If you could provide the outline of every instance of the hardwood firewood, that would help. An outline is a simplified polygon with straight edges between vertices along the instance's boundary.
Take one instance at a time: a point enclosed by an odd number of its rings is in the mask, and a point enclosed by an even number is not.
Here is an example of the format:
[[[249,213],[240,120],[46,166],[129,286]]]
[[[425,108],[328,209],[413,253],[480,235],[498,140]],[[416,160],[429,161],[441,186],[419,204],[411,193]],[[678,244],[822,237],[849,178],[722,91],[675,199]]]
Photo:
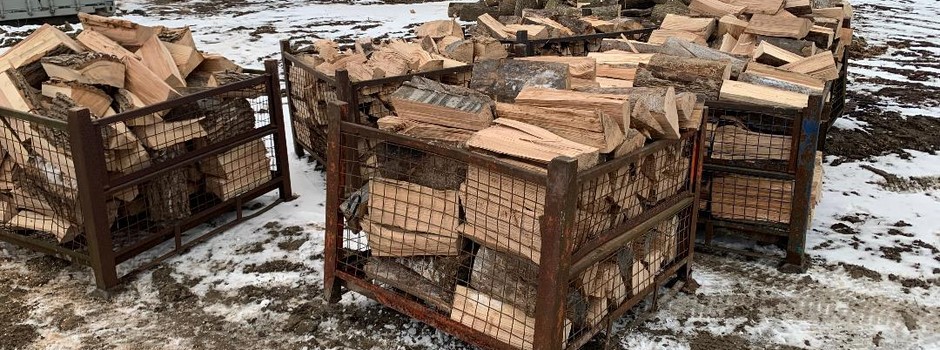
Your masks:
[[[747,26],[748,22],[732,15],[725,15],[718,20],[717,27],[716,36],[724,36],[725,34],[729,34],[736,39],[743,33]]]
[[[812,6],[810,0],[786,0],[784,6],[784,10],[788,11],[788,12],[798,16],[812,13]]]
[[[138,60],[141,58],[136,54],[126,49],[118,43],[98,32],[92,31],[82,31],[76,38],[77,41],[92,51],[120,58],[127,57],[132,57]]]
[[[754,62],[748,64],[746,72],[739,77],[740,81],[761,85],[773,87],[789,91],[797,92],[809,95],[820,95],[824,92],[825,85],[824,81],[806,74],[793,72],[769,66]]]
[[[483,150],[532,162],[543,166],[548,164],[551,160],[559,156],[567,156],[578,160],[578,169],[586,169],[598,164],[598,149],[565,139],[540,127],[508,119],[501,118],[494,121],[496,125],[479,131],[467,142],[469,147]]]
[[[425,78],[416,77],[401,86],[391,97],[391,102],[398,116],[407,119],[428,123],[469,130],[481,130],[489,126],[493,119],[493,102],[483,94],[467,88],[442,84]]]
[[[369,62],[373,67],[379,70],[387,77],[405,75],[411,71],[409,60],[388,48],[382,48],[372,54]]]
[[[730,80],[726,80],[722,86],[720,100],[749,103],[753,104],[795,108],[804,108],[808,106],[808,95],[778,89],[774,88]]]
[[[542,26],[550,28],[551,34],[552,37],[565,36],[572,36],[576,34],[570,29],[548,17],[537,14],[530,11],[524,11],[523,16],[523,22]]]
[[[831,51],[824,51],[815,55],[782,66],[779,68],[793,72],[806,74],[819,79],[827,80],[834,80],[839,78],[839,74],[833,57]]]
[[[803,18],[780,16],[775,16],[760,14],[755,14],[750,20],[745,32],[750,34],[782,37],[786,37],[794,39],[802,39],[806,37],[812,27],[812,23],[810,20]]]
[[[515,104],[496,103],[497,117],[510,119],[540,126],[566,139],[599,149],[601,153],[608,153],[624,142],[622,128],[615,122],[613,117],[602,113],[598,110],[592,110],[560,108],[548,108],[528,106],[519,98],[527,91],[523,90]],[[535,103],[541,105],[542,100]]]
[[[631,53],[662,53],[661,45],[655,45],[639,41],[624,39],[605,39],[607,38],[601,40],[601,44],[598,51],[601,52],[613,51],[613,50]]]
[[[599,77],[594,80],[597,82],[597,86],[603,88],[629,88],[634,87],[633,80],[628,80],[613,78]]]
[[[422,300],[441,311],[450,313],[452,305],[453,296],[453,292],[446,290],[439,285],[431,281],[405,266],[390,259],[373,257],[368,259],[363,269],[367,278],[372,279],[378,282],[405,292]]]
[[[141,63],[170,86],[174,88],[178,88],[185,87],[185,80],[180,72],[172,55],[163,43],[159,41],[158,37],[155,35],[142,43],[136,53],[141,59]]]
[[[61,218],[53,216],[49,216],[26,210],[22,210],[8,221],[7,225],[14,229],[35,231],[48,233],[54,236],[59,243],[66,243],[72,241],[81,231],[80,227],[76,226]]]
[[[546,26],[542,25],[509,24],[504,26],[507,33],[511,33],[512,37],[515,38],[515,33],[522,31],[527,32],[528,38],[532,40],[538,40],[547,39],[551,37],[550,28]]]
[[[648,63],[654,54],[652,53],[634,53],[616,50],[604,52],[592,52],[588,54],[588,57],[594,58],[597,64],[618,65],[630,65],[635,66],[644,63]]]
[[[684,58],[659,54],[655,54],[648,63],[639,65],[634,85],[638,87],[658,87],[677,86],[680,92],[691,92],[702,95],[706,99],[717,100],[723,81],[730,79],[732,66],[726,62],[695,58]]]
[[[454,256],[459,253],[458,236],[439,235],[431,233],[410,231],[397,227],[379,224],[371,220],[371,215],[362,220],[363,229],[366,231],[369,245],[373,256],[386,257],[438,256]]]
[[[131,57],[124,57],[121,60],[126,68],[125,75],[124,88],[134,94],[142,102],[148,106],[180,97],[182,95],[172,87],[166,83],[164,79],[155,74],[142,63]]]
[[[588,17],[582,17],[580,20],[587,22],[595,29],[599,32],[603,33],[622,32],[620,31],[638,30],[644,28],[643,24],[636,20],[631,18],[617,18],[610,20],[605,20],[592,16]]]
[[[737,125],[725,125],[714,128],[709,137],[714,139],[711,157],[715,159],[726,160],[790,160],[791,150],[792,141],[790,136],[776,135],[751,131]]]
[[[780,66],[803,59],[803,57],[778,47],[766,41],[761,41],[752,54],[754,61],[771,66]]]
[[[597,68],[596,59],[589,57],[579,57],[557,56],[535,56],[531,57],[526,57],[517,58],[515,59],[520,60],[546,62],[554,62],[567,64],[569,67],[569,73],[571,78],[588,79],[594,79],[597,75]]]
[[[112,101],[111,97],[107,93],[102,90],[90,85],[73,82],[66,82],[51,80],[42,84],[42,94],[47,97],[54,98],[60,93],[74,100],[78,105],[86,107],[96,116],[105,116],[109,109]]]
[[[729,33],[725,33],[720,40],[719,51],[729,53],[731,53],[737,44],[737,39]]]
[[[716,0],[691,0],[689,7],[689,11],[694,15],[708,16],[718,18],[727,15],[739,16],[745,11],[745,6],[734,5]]]
[[[710,38],[716,29],[717,25],[715,18],[695,18],[673,14],[667,14],[659,28],[664,29],[689,32],[697,35],[706,40]]]
[[[150,149],[159,150],[166,149],[177,145],[187,141],[207,136],[206,132],[197,119],[193,119],[181,121],[156,123],[149,125],[132,127],[133,131],[143,144]]]
[[[183,27],[175,28],[163,28],[158,35],[159,39],[164,42],[179,45],[187,46],[196,50],[196,46],[191,29],[188,25]]]
[[[218,72],[227,71],[242,72],[243,69],[238,65],[221,55],[209,53],[203,53],[203,62],[196,68],[195,72]]]
[[[649,44],[661,45],[666,42],[666,40],[673,38],[677,38],[685,41],[692,42],[697,44],[704,45],[707,43],[705,38],[695,33],[679,30],[675,30],[657,29],[652,32],[648,40]]]
[[[269,160],[266,155],[266,148],[262,141],[258,140],[256,141],[240,145],[224,153],[206,158],[199,163],[199,169],[204,174],[225,179],[236,180],[231,175],[235,174],[239,168],[250,167],[257,163],[264,163],[269,166]]]
[[[831,48],[835,37],[835,33],[832,29],[824,27],[818,26],[811,26],[810,30],[805,37],[805,39],[814,43],[821,49],[827,49]]]
[[[58,29],[48,24],[44,24],[20,42],[5,51],[0,57],[0,69],[15,68],[25,67],[30,64],[37,62],[44,57],[52,55],[80,53],[84,51],[83,47],[76,42],[67,35]]]
[[[453,243],[449,251],[456,253],[457,249],[456,240],[458,236],[457,229],[459,212],[458,195],[457,190],[438,190],[408,182],[379,178],[375,178],[370,183],[368,202],[369,220],[377,224],[399,228],[406,231],[423,233],[440,236],[440,241]],[[429,252],[416,255],[454,255]],[[422,246],[415,246],[416,249],[422,249]]]
[[[49,77],[61,81],[112,86],[122,89],[125,85],[125,67],[119,59],[113,56],[97,53],[81,53],[46,57],[41,60],[44,69]]]
[[[474,62],[479,62],[489,60],[496,60],[503,59],[508,57],[508,52],[504,46],[496,39],[487,37],[473,37],[472,40],[474,44]]]
[[[772,15],[776,14],[783,9],[784,4],[784,0],[730,0],[729,3],[733,5],[745,6],[744,14],[761,14]]]
[[[494,38],[501,40],[515,40],[515,32],[510,30],[504,25],[487,13],[485,13],[477,18],[477,24]]]
[[[473,132],[469,130],[449,127],[433,124],[410,120],[396,116],[389,116],[378,119],[377,123],[380,130],[422,139],[434,144],[439,143],[446,145],[454,146],[458,148],[464,148],[468,139],[472,136]]]
[[[524,311],[510,304],[495,299],[485,294],[463,286],[457,285],[454,297],[453,307],[450,315],[451,319],[518,349],[527,350],[533,350],[535,319],[526,315]],[[565,340],[570,327],[566,327],[563,337]]]
[[[121,113],[146,106],[146,104],[130,91],[121,88],[117,93],[114,94],[114,101],[117,108],[117,112]],[[163,122],[162,116],[158,113],[152,114],[132,119],[126,121],[127,126],[144,126]]]
[[[202,54],[197,50],[190,46],[182,44],[176,44],[167,42],[163,42],[163,44],[171,55],[175,65],[176,65],[181,77],[184,79],[191,73],[203,62],[204,58]]]
[[[752,34],[746,33],[742,33],[738,38],[738,40],[735,46],[731,51],[731,54],[751,57],[757,45],[757,36]]]
[[[434,39],[442,38],[448,36],[463,38],[464,36],[463,30],[457,22],[453,20],[436,20],[423,23],[416,30],[416,36],[421,37],[430,37]]]
[[[441,39],[440,44],[441,54],[451,59],[466,63],[473,63],[474,59],[474,43],[472,40],[453,37],[446,37]]]
[[[709,60],[718,61],[729,61],[731,65],[731,77],[734,78],[743,71],[746,64],[746,58],[744,57],[719,51],[706,46],[693,43],[676,38],[669,38],[663,45],[664,53],[675,56],[684,57],[692,57]],[[739,37],[739,45],[741,40]]]
[[[649,130],[654,138],[675,139],[679,139],[681,135],[679,129],[679,119],[676,104],[675,92],[673,87],[668,87],[664,94],[655,93],[639,94],[631,94],[631,102],[633,109],[632,120],[641,121],[646,124],[646,129]]]
[[[600,111],[603,115],[611,118],[619,126],[621,131],[631,124],[630,117],[631,111],[629,103],[619,96],[614,97],[607,95],[563,90],[526,87],[520,92],[515,101],[518,105],[548,108],[558,108],[585,111]],[[533,123],[529,121],[524,121],[531,124],[542,125],[542,123]],[[602,126],[604,123],[593,123],[597,126]],[[595,129],[599,132],[604,129]],[[601,151],[605,154],[610,151]],[[499,115],[499,109],[496,114]],[[604,149],[605,147],[597,147]]]
[[[483,92],[499,102],[512,102],[523,88],[529,86],[565,90],[570,89],[570,82],[569,65],[560,63],[502,59],[479,62],[473,66],[470,88]]]
[[[596,73],[597,77],[611,78],[613,79],[630,80],[630,81],[634,80],[637,69],[636,67],[625,66],[621,65],[602,64],[597,66],[597,71]]]
[[[158,34],[162,28],[145,26],[122,19],[105,17],[91,14],[79,13],[78,16],[82,24],[84,30],[89,30],[101,33],[107,37],[132,51],[134,51],[152,37]]]
[[[757,43],[768,42],[773,45],[802,57],[807,57],[816,53],[816,47],[813,42],[786,38],[762,36],[756,36]]]

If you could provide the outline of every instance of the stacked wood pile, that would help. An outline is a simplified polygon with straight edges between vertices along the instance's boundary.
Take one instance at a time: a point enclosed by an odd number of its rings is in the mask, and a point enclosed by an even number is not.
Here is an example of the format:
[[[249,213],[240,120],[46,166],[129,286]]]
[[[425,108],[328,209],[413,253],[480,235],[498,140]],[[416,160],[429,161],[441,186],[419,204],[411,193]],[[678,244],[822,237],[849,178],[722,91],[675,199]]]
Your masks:
[[[520,16],[502,16],[497,18],[485,13],[476,19],[476,26],[472,27],[470,33],[475,37],[489,37],[503,41],[517,41],[517,32],[524,31],[529,40],[538,40],[554,38],[562,38],[599,33],[611,33],[644,29],[650,24],[639,19],[625,17],[603,18],[596,16],[584,16],[561,12],[543,10],[525,9]],[[584,45],[564,45],[548,43],[537,50],[541,54],[548,54],[568,56],[582,56],[586,53]],[[592,41],[590,45],[595,46],[599,45],[599,41]],[[596,51],[597,47],[593,49],[587,48],[591,51]]]
[[[87,107],[95,120],[177,98],[189,93],[244,78],[240,67],[221,56],[202,52],[197,49],[189,28],[148,27],[123,20],[80,14],[85,30],[75,39],[51,26],[44,25],[0,57],[0,106],[64,121],[72,107]],[[71,241],[81,232],[83,217],[78,208],[75,169],[67,133],[38,123],[8,117],[0,129],[0,178],[4,179],[0,198],[0,218],[10,229],[49,234],[62,244]],[[144,169],[154,163],[178,157],[199,144],[217,142],[255,127],[254,111],[248,99],[260,96],[257,91],[237,97],[221,97],[171,110],[165,110],[123,122],[110,123],[102,129],[107,171],[111,174],[128,174]],[[205,182],[207,190],[222,199],[232,198],[271,178],[266,148],[260,142],[245,145],[203,162],[200,166],[172,171],[146,184],[121,191],[108,200],[108,215],[112,223],[118,217],[130,217],[145,214],[156,225],[168,224],[190,216],[190,196]]]
[[[518,331],[534,327],[535,280],[541,257],[540,218],[545,214],[544,201],[546,194],[545,182],[531,182],[484,167],[448,160],[444,157],[359,141],[365,177],[370,179],[362,191],[366,209],[351,215],[352,227],[361,228],[372,254],[364,268],[368,277],[419,298],[458,321],[520,348],[531,348],[531,332]],[[603,87],[597,81],[597,65],[594,58],[542,57],[530,59],[485,60],[474,65],[469,87],[450,85],[415,76],[387,98],[395,114],[378,119],[378,128],[442,146],[469,150],[536,173],[547,174],[547,164],[559,155],[577,159],[579,169],[587,169],[638,150],[654,140],[679,140],[681,130],[696,129],[701,124],[704,105],[691,93],[676,93],[674,88]],[[632,218],[681,190],[688,181],[691,153],[679,141],[581,187],[577,208],[577,246],[601,232]],[[620,260],[597,265],[581,276],[568,299],[568,325],[571,330],[592,326],[621,302],[645,289],[663,264],[676,257],[678,218],[651,230],[643,242],[636,243]],[[429,279],[400,261],[417,257],[439,262],[461,260],[470,271],[450,270],[449,278]],[[456,280],[469,281],[469,286],[457,286]]]
[[[602,19],[612,19],[620,16],[621,10],[621,4],[615,0],[565,1],[554,0],[548,1],[518,0],[480,0],[476,3],[462,2],[449,3],[448,16],[452,18],[458,18],[462,21],[474,21],[482,15],[487,14],[495,18],[515,16],[522,16],[525,10],[540,10],[548,13],[572,17],[587,15],[595,16]]]

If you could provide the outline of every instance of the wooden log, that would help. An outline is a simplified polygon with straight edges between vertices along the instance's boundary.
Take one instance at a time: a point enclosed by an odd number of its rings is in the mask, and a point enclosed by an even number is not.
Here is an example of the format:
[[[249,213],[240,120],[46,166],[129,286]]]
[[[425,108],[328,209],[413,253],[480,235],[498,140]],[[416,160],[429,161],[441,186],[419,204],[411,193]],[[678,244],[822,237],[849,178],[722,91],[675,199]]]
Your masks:
[[[536,294],[538,282],[538,265],[527,259],[522,259],[509,254],[505,254],[484,245],[477,252],[472,267],[470,278],[470,287],[481,292],[512,304],[520,308],[528,315],[534,315],[536,298],[532,297]]]
[[[187,141],[207,136],[205,129],[200,124],[198,119],[193,119],[174,122],[164,122],[141,126],[131,127],[135,134],[148,149],[155,150],[164,150],[181,144]]]
[[[794,15],[798,16],[812,13],[812,6],[810,0],[786,0],[784,4],[784,10]]]
[[[775,88],[728,80],[723,83],[720,96],[720,100],[749,103],[753,104],[783,107],[798,108],[804,108],[808,106],[808,95],[782,90]]]
[[[496,60],[503,59],[508,57],[508,52],[504,46],[496,39],[485,37],[473,37],[472,40],[474,44],[474,62],[479,62],[489,60]]]
[[[120,89],[114,95],[114,101],[117,108],[117,112],[121,113],[147,106],[146,104],[130,91],[124,89]],[[164,122],[159,112],[148,115],[128,120],[125,123],[129,126],[144,126]]]
[[[631,124],[630,119],[631,110],[629,104],[622,97],[591,93],[529,87],[525,87],[517,97],[515,103],[524,106],[530,106],[548,108],[556,108],[585,111],[599,111],[604,115],[612,119],[623,130]],[[604,123],[593,123],[598,127]],[[541,123],[533,123],[529,124],[542,125]],[[606,154],[609,151],[601,151]],[[499,115],[499,108],[496,113]],[[597,147],[602,149],[607,147]],[[603,129],[594,129],[599,131]]]
[[[518,99],[516,104],[497,103],[497,117],[506,118],[540,126],[566,139],[599,149],[601,153],[610,153],[624,141],[622,127],[615,122],[612,116],[601,113],[597,110],[585,110],[554,108],[546,108],[527,106]]]
[[[391,102],[398,116],[407,119],[433,124],[469,130],[481,130],[489,126],[493,120],[492,101],[486,96],[473,90],[459,86],[446,85],[424,78],[416,77],[402,85],[390,98]]]
[[[180,97],[182,95],[172,87],[166,83],[164,79],[156,75],[140,62],[133,58],[129,57],[120,58],[126,68],[125,77],[124,88],[134,94],[144,105],[148,106]]]
[[[179,168],[165,173],[141,186],[148,203],[148,212],[150,219],[159,225],[170,225],[190,216],[191,212],[187,182],[187,168]],[[153,151],[151,158],[155,161],[166,161],[180,156],[186,153],[186,145],[177,144],[162,149]]]
[[[806,37],[812,27],[812,23],[809,19],[783,16],[775,16],[760,14],[755,14],[749,22],[748,26],[745,30],[745,33],[760,35],[792,38],[793,39],[802,39]]]
[[[141,63],[146,67],[154,74],[159,77],[170,86],[174,88],[185,87],[185,81],[176,65],[172,55],[163,43],[159,41],[158,37],[155,35],[143,42],[139,49],[136,52],[141,59]]]
[[[455,37],[445,37],[441,42],[442,44],[446,42],[448,44],[440,46],[442,47],[441,54],[449,58],[465,63],[473,63],[474,57],[474,42],[471,40],[459,39]]]
[[[757,43],[768,42],[773,45],[790,52],[803,57],[807,57],[815,54],[816,50],[814,43],[809,41],[775,37],[761,36],[756,36]]]
[[[632,53],[662,53],[661,45],[654,45],[638,41],[623,39],[608,39],[606,38],[601,40],[601,44],[598,52],[605,52],[614,50]]]
[[[185,79],[191,73],[203,62],[204,58],[200,52],[191,46],[186,45],[163,42],[163,44],[172,57],[173,61],[176,66],[181,78]]]
[[[459,252],[458,235],[451,236],[439,235],[431,233],[411,231],[396,227],[376,223],[369,218],[362,220],[363,229],[367,235],[370,250],[373,256],[386,257],[439,256],[456,256]]]
[[[42,86],[42,94],[47,97],[51,98],[55,98],[57,94],[62,94],[68,97],[74,101],[79,105],[89,108],[93,115],[98,116],[105,116],[110,108],[112,99],[106,92],[91,85],[72,82],[53,81],[46,82]]]
[[[717,18],[727,15],[737,16],[743,14],[745,7],[743,6],[734,5],[716,0],[692,0],[689,5],[689,10],[691,14],[695,15],[712,17]]]
[[[468,139],[472,136],[473,132],[465,129],[452,128],[438,125],[411,120],[395,116],[389,116],[378,119],[377,123],[380,130],[422,139],[433,144],[441,144],[460,148],[464,148]]]
[[[731,77],[734,78],[744,70],[747,61],[742,57],[727,53],[701,45],[689,42],[676,38],[671,38],[664,43],[663,46],[666,54],[683,57],[692,57],[709,60],[720,61],[730,61],[731,67]]]
[[[824,27],[818,26],[811,26],[811,28],[805,37],[805,39],[814,43],[821,49],[827,49],[831,48],[835,37],[835,33],[832,29]]]
[[[732,15],[726,15],[721,17],[718,21],[717,25],[717,29],[716,36],[724,36],[725,34],[729,34],[736,39],[743,33],[747,26],[748,22]]]
[[[401,264],[391,260],[373,257],[368,259],[363,269],[367,278],[372,279],[380,283],[386,284],[396,289],[403,291],[424,301],[438,310],[450,313],[453,297],[453,292],[448,291],[412,270]]]
[[[0,57],[0,69],[15,68],[24,67],[33,63],[38,62],[41,58],[52,55],[75,53],[80,53],[84,51],[83,47],[77,43],[63,32],[48,24],[44,24],[24,39],[4,52]]]
[[[731,54],[736,55],[751,57],[757,45],[757,37],[758,36],[746,33],[742,33],[739,37],[735,47],[731,50]]]
[[[13,229],[35,231],[48,233],[54,236],[59,243],[66,243],[72,241],[80,232],[80,228],[61,218],[53,216],[49,216],[26,210],[22,210],[6,223]]]
[[[611,78],[615,79],[628,80],[632,81],[635,77],[637,69],[636,67],[632,67],[619,65],[602,64],[597,66],[597,71],[596,73],[597,77]]]
[[[717,21],[713,18],[695,18],[673,14],[667,14],[659,28],[664,29],[689,32],[701,37],[706,40],[710,38],[717,28]]]
[[[597,75],[597,66],[596,59],[589,57],[547,56],[535,56],[531,57],[526,57],[516,58],[516,60],[563,63],[568,65],[569,69],[569,74],[571,78],[586,79],[594,79]]]
[[[740,81],[761,85],[773,87],[789,91],[797,92],[809,95],[822,95],[826,83],[822,80],[805,74],[793,72],[769,66],[754,62],[748,64],[746,72],[739,77]]]
[[[638,30],[644,28],[643,24],[639,21],[631,18],[617,18],[610,20],[605,20],[592,16],[588,17],[583,17],[579,19],[588,23],[597,31],[603,33],[622,32],[620,31]],[[586,33],[582,33],[581,35]]]
[[[527,32],[528,38],[532,40],[538,40],[547,39],[551,37],[550,28],[542,25],[532,25],[514,24],[504,25],[506,31],[511,34],[514,39],[516,33],[522,31]]]
[[[812,56],[781,66],[780,68],[788,71],[806,74],[813,77],[824,80],[834,80],[839,78],[839,74],[833,57],[831,51],[824,51]]]
[[[772,66],[780,66],[803,59],[803,57],[778,47],[766,41],[761,41],[753,52],[752,56],[756,62]]]
[[[677,30],[673,30],[657,29],[652,32],[648,41],[651,44],[661,45],[671,38],[677,38],[686,41],[702,45],[706,45],[707,43],[705,38],[697,34],[685,31]]]
[[[729,3],[733,5],[743,6],[745,7],[744,14],[759,14],[772,15],[776,14],[783,9],[784,4],[784,0],[730,0]]]
[[[464,32],[458,23],[453,20],[437,20],[426,22],[419,26],[415,31],[416,36],[421,37],[430,37],[433,39],[439,39],[448,36],[452,36],[460,38],[464,38]]]
[[[791,154],[792,139],[788,136],[754,132],[735,125],[723,125],[710,130],[710,135],[713,140],[711,157],[715,159],[735,161],[740,160],[754,161],[761,160],[776,160],[789,161]]]
[[[568,140],[537,126],[508,119],[501,118],[494,121],[496,125],[479,131],[468,141],[468,146],[474,149],[478,149],[516,158],[536,164],[545,166],[553,159],[559,156],[567,156],[578,160],[578,169],[586,169],[598,164],[598,149]]]
[[[132,57],[140,61],[140,57],[126,49],[122,46],[99,32],[91,31],[82,31],[76,38],[77,41],[92,51],[120,58],[127,57]]]
[[[647,64],[641,64],[638,70],[634,85],[638,87],[659,87],[678,86],[680,92],[690,92],[699,94],[710,100],[714,100],[718,98],[722,83],[730,78],[732,66],[726,62],[694,58],[684,58],[659,54],[655,54]]]
[[[91,14],[79,13],[78,16],[82,24],[84,30],[88,30],[98,32],[132,51],[134,51],[152,37],[158,34],[162,28],[149,27],[137,24],[126,20],[115,18],[110,18]]]
[[[537,14],[530,11],[524,11],[522,16],[524,24],[525,23],[533,24],[546,27],[550,29],[550,37],[571,36],[576,35],[572,30],[557,22],[548,17]]]
[[[598,87],[607,88],[629,88],[634,86],[633,80],[627,80],[611,78],[599,77],[595,79]]]
[[[228,180],[236,180],[237,178],[232,176],[239,168],[246,167],[251,167],[257,163],[264,163],[265,166],[269,166],[270,161],[267,157],[266,152],[266,147],[262,141],[258,140],[256,141],[240,145],[226,152],[213,156],[208,157],[199,162],[199,170],[204,174]]]
[[[656,138],[673,139],[679,139],[681,135],[679,129],[679,121],[674,88],[667,87],[665,94],[653,93],[631,95],[631,101],[635,100],[633,109],[632,120],[646,121],[647,127],[653,132],[651,135]],[[653,119],[658,126],[651,122],[648,121]]]
[[[485,13],[477,18],[477,25],[486,30],[486,32],[494,38],[501,40],[515,40],[515,32],[510,30],[504,25],[487,13]]]
[[[711,182],[711,214],[718,218],[733,220],[760,221],[782,223],[789,223],[793,187],[793,181],[772,179],[733,174],[729,174],[713,178]]]
[[[720,46],[719,47],[719,51],[729,53],[731,53],[737,44],[737,40],[729,33],[725,33],[721,38]]]
[[[648,63],[654,54],[652,53],[644,53],[640,54],[616,50],[604,52],[592,52],[588,54],[588,57],[594,58],[598,64],[617,65],[638,65],[642,63]]]
[[[67,82],[74,82],[92,85],[92,84],[105,85],[120,88],[125,87],[125,68],[121,61],[113,56],[96,53],[82,53],[47,57],[41,60],[43,68],[50,78]]]
[[[191,28],[188,25],[183,27],[175,28],[162,28],[158,35],[159,39],[164,42],[179,45],[187,46],[195,49],[196,47],[195,41],[192,34]]]
[[[403,181],[377,178],[370,182],[368,205],[369,211],[369,219],[375,223],[387,226],[396,227],[408,231],[426,233],[440,236],[451,239],[455,243],[451,249],[457,251],[456,243],[459,208],[457,191],[451,190],[438,190]],[[422,255],[443,255],[441,254],[418,254]]]
[[[470,83],[470,88],[483,92],[499,102],[512,102],[524,87],[538,87],[565,90],[570,88],[570,81],[569,68],[567,64],[548,62],[538,62],[519,60],[507,60],[503,59],[479,62],[473,66]]]
[[[502,302],[487,295],[463,286],[457,286],[454,296],[454,302],[450,318],[466,326],[483,333],[518,349],[529,350],[533,349],[535,319],[526,315],[524,311],[507,303]],[[564,334],[563,339],[568,337]]]
[[[241,67],[230,60],[219,54],[203,53],[203,62],[197,67],[196,72],[218,72],[227,71],[242,72],[243,70]]]

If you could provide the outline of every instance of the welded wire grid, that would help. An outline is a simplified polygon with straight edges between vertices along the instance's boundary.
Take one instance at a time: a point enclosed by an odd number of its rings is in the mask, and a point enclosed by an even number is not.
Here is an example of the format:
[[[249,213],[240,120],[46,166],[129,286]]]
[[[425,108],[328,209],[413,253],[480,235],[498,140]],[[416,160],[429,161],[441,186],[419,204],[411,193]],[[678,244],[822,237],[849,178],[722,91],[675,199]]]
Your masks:
[[[529,349],[533,347],[541,241],[541,219],[545,212],[547,174],[544,168],[513,163],[530,171],[539,181],[496,167],[484,166],[389,141],[359,136],[357,132],[343,130],[340,151],[344,188],[339,209],[344,221],[338,270],[363,278],[413,301],[423,303],[431,310],[516,348]],[[601,186],[585,182],[582,187],[578,212],[598,215],[580,215],[576,230],[603,231],[657,205],[687,188],[693,140],[686,139],[661,148],[636,162],[624,165],[625,170],[602,175]],[[680,225],[670,217],[668,228],[658,223],[655,229],[665,233],[656,236],[658,246],[669,246],[670,258],[676,256],[678,242],[688,242],[688,220]],[[611,204],[614,194],[627,192],[638,201],[625,210]],[[570,331],[584,319],[571,315],[566,329]],[[580,234],[576,239],[579,243],[594,235]],[[617,185],[610,185],[610,176],[619,176]],[[571,297],[567,303],[579,303],[584,299]],[[679,239],[680,227],[684,229],[685,241]],[[576,305],[569,309],[575,311],[582,307]]]
[[[76,252],[85,252],[88,246],[83,233],[83,216],[80,209],[76,174],[65,121],[67,117],[64,110],[49,113],[47,122],[29,121],[18,114],[0,111],[0,228],[6,233]],[[43,103],[36,111],[50,111]]]
[[[728,220],[760,225],[766,229],[777,227],[783,230],[790,221],[794,186],[795,180],[787,180],[713,171],[706,171],[703,177],[703,194],[701,203],[712,219]]]
[[[107,167],[112,183],[132,174],[156,176],[143,183],[116,185],[108,197],[110,225],[114,249],[120,259],[134,250],[158,243],[178,230],[184,232],[197,224],[188,222],[196,215],[266,184],[272,179],[272,170],[277,170],[273,148],[273,136],[254,138],[236,143],[195,162],[180,163],[184,157],[211,147],[222,145],[272,123],[267,95],[263,94],[265,82],[253,87],[204,98],[126,122],[117,122],[100,125],[104,135],[106,159],[119,165]],[[204,219],[217,226],[234,217],[213,216]]]
[[[689,255],[691,248],[692,212],[694,208],[688,207],[661,221],[634,240],[627,242],[614,252],[586,269],[572,275],[568,289],[568,300],[566,312],[567,321],[572,325],[568,337],[569,348],[577,348],[599,332],[610,331],[611,323],[642,300],[657,292],[657,282],[668,282],[667,269],[676,265]]]
[[[293,112],[290,118],[292,127],[296,135],[295,142],[299,142],[306,150],[325,162],[326,156],[327,108],[328,103],[337,101],[337,88],[327,81],[320,79],[314,74],[303,68],[292,64],[288,61],[289,67],[289,79],[291,88],[288,101],[291,105]]]
[[[729,108],[714,108],[709,105],[707,116],[706,133],[706,162],[724,163],[747,167],[778,171],[789,171],[793,161],[793,139],[798,136],[799,128],[795,128],[794,124],[798,117],[792,114],[783,115]]]
[[[614,227],[628,223],[634,223],[644,218],[641,214],[648,214],[650,210],[680,195],[690,195],[690,177],[692,173],[692,159],[694,152],[694,136],[689,136],[677,142],[665,142],[655,146],[657,151],[635,159],[601,176],[581,184],[575,231],[578,235],[575,240],[575,249],[580,248],[583,243],[591,241]]]

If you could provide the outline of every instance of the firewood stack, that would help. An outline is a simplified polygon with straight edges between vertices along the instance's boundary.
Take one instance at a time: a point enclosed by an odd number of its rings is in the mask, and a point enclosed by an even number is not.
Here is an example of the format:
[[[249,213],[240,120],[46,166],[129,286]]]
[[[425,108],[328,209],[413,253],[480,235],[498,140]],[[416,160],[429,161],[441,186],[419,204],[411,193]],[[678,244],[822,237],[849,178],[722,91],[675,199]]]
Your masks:
[[[0,75],[0,106],[64,121],[72,107],[87,107],[95,120],[181,97],[186,94],[246,78],[239,67],[223,57],[198,51],[189,28],[148,27],[123,20],[79,14],[85,30],[73,39],[52,26],[44,25],[0,57],[0,67],[6,68]],[[35,122],[6,117],[0,137],[0,178],[4,179],[0,199],[0,218],[9,228],[48,234],[61,243],[71,242],[81,232],[82,216],[78,209],[76,177],[68,135]],[[181,156],[198,145],[219,141],[255,127],[254,111],[248,99],[261,96],[259,90],[238,95],[204,100],[176,109],[161,111],[123,122],[110,123],[102,129],[107,171],[112,174],[128,174],[144,169],[152,164]],[[209,192],[224,200],[233,197],[270,178],[269,161],[262,143],[239,147],[195,167],[178,169],[141,186],[124,190],[108,199],[109,219],[145,214],[155,225],[170,224],[191,215],[190,197],[205,182]]]
[[[517,32],[525,30],[528,40],[537,40],[555,38],[561,38],[599,33],[609,33],[643,29],[651,25],[646,21],[634,18],[619,17],[609,18],[601,18],[597,16],[584,16],[561,12],[535,9],[526,9],[521,12],[521,16],[501,16],[497,18],[485,13],[477,18],[476,26],[472,28],[470,32],[474,38],[481,37],[490,37],[498,40],[509,41],[517,41]],[[585,45],[555,45],[549,43],[536,50],[543,55],[584,56]]]
[[[526,335],[516,330],[534,327],[535,279],[540,261],[540,219],[544,213],[545,184],[526,181],[476,165],[431,161],[443,157],[373,144],[363,147],[359,149],[379,150],[373,156],[359,156],[372,176],[362,191],[368,202],[350,221],[363,232],[373,255],[363,267],[369,277],[419,298],[458,321],[523,349],[531,345],[531,332]],[[380,129],[446,147],[465,149],[544,175],[549,162],[560,155],[575,158],[582,170],[630,153],[657,139],[679,140],[681,130],[699,128],[704,106],[693,93],[676,93],[674,88],[601,87],[594,58],[548,57],[477,61],[468,88],[415,77],[388,97],[395,114],[377,120]],[[611,227],[623,223],[679,191],[688,182],[690,153],[679,142],[582,187],[577,207],[576,245]],[[661,266],[676,256],[678,222],[653,229],[618,262],[605,262],[586,271],[569,297],[568,327],[575,329],[592,326],[614,306],[647,287]],[[467,277],[450,274],[450,284],[441,279],[420,278],[422,274],[403,267],[402,260],[420,256],[435,261],[459,261],[472,267]],[[469,286],[455,285],[455,280],[469,280]],[[481,247],[468,257],[467,247]],[[407,154],[409,168],[398,160]]]

